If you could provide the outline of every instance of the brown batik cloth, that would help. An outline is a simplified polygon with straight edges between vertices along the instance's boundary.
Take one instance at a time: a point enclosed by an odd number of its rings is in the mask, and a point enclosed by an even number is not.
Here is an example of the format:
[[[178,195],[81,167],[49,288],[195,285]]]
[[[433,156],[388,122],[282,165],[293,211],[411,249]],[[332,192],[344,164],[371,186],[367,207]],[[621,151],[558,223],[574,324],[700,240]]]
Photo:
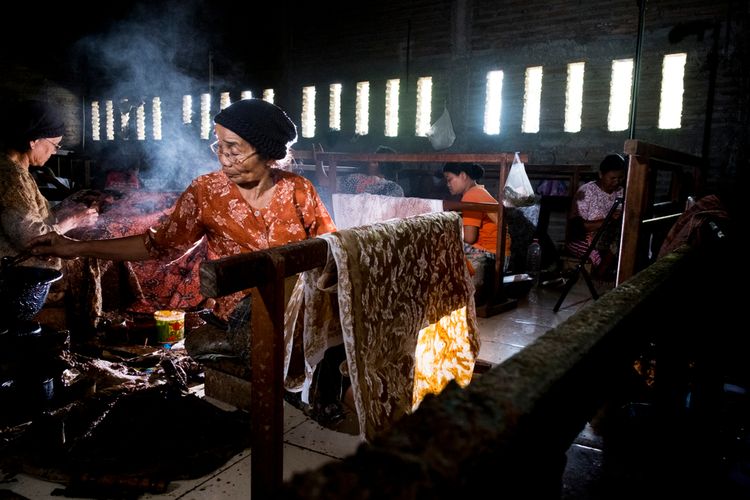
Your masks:
[[[361,434],[368,441],[406,413],[413,411],[426,394],[440,392],[449,381],[454,379],[462,386],[469,383],[480,346],[473,299],[474,289],[465,263],[461,235],[461,219],[458,213],[441,212],[400,219],[341,231],[322,236],[329,244],[329,264],[322,273],[318,289],[329,287],[336,278],[337,304]],[[325,346],[333,336],[327,329],[337,323],[326,320],[326,314],[317,322],[316,311],[306,308],[306,358],[313,356],[315,339],[321,339]],[[312,299],[306,306],[317,303]]]

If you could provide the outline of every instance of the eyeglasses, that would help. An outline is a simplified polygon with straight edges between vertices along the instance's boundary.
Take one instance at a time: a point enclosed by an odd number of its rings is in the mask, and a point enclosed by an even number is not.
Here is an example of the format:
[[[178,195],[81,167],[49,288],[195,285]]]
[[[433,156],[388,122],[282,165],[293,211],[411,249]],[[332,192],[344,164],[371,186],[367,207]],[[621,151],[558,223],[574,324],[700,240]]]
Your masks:
[[[227,160],[231,164],[236,164],[241,163],[245,161],[253,156],[259,153],[256,151],[248,154],[236,153],[232,153],[224,152],[224,147],[220,143],[220,141],[216,141],[210,144],[210,148],[213,153],[220,157],[222,157]],[[231,150],[231,146],[229,149]]]
[[[55,149],[55,151],[60,151],[58,150],[62,149],[62,145],[58,143],[55,143],[51,140],[46,138],[42,138],[46,141],[53,145]]]

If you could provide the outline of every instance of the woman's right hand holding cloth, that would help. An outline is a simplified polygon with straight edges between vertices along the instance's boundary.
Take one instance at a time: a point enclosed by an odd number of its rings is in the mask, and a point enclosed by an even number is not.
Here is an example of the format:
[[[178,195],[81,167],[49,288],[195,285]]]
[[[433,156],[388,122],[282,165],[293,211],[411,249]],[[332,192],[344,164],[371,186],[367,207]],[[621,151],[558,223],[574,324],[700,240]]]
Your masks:
[[[80,252],[78,248],[80,241],[65,236],[53,231],[37,237],[31,240],[27,248],[30,253],[37,256],[55,256],[65,258],[74,258],[79,256]]]

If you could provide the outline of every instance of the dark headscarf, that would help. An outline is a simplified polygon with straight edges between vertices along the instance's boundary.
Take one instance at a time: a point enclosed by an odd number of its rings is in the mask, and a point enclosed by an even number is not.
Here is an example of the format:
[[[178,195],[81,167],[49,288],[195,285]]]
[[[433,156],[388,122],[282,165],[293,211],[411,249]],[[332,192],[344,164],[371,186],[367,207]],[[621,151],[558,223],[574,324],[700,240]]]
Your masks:
[[[297,139],[296,127],[286,113],[280,107],[260,99],[243,99],[232,104],[220,112],[214,119],[215,123],[223,126],[240,136],[255,148],[261,156],[277,160],[284,159],[287,155],[288,149]]]
[[[34,100],[30,100],[12,104],[3,118],[2,130],[4,146],[25,153],[29,148],[29,142],[35,140],[43,138],[53,138],[63,136],[65,131],[64,123],[60,114],[56,108],[45,102]]]

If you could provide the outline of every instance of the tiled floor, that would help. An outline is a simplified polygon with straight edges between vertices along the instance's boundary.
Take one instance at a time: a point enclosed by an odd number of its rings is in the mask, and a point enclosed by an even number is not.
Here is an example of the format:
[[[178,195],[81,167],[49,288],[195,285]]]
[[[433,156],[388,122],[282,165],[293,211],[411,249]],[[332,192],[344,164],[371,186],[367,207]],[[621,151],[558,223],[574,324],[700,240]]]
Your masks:
[[[552,309],[560,294],[560,290],[541,288],[531,290],[527,296],[519,301],[517,308],[494,317],[478,319],[482,341],[480,358],[494,364],[500,363],[528,345],[550,328],[560,323],[592,300],[583,283],[579,282],[568,295],[559,313],[554,313]],[[320,426],[294,407],[285,404],[284,479],[290,478],[294,473],[316,468],[326,462],[339,459],[353,453],[360,443],[359,438],[350,434],[333,431]],[[140,498],[218,499],[224,500],[247,499],[250,494],[250,450],[245,450],[231,459],[222,467],[213,473],[198,479],[171,482],[167,493],[156,495],[145,495]],[[58,498],[51,493],[62,485],[46,482],[20,474],[0,482],[0,490],[5,489],[29,499],[38,500]]]

